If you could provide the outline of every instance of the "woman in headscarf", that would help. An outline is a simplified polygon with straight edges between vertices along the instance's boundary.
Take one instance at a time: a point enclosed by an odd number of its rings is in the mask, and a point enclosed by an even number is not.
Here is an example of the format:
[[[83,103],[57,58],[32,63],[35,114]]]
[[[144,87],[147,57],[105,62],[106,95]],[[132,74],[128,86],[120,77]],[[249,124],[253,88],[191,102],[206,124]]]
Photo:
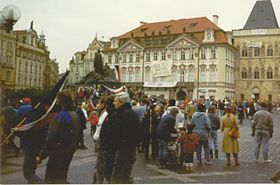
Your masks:
[[[232,113],[232,108],[228,105],[225,110],[226,114],[221,118],[221,131],[223,132],[222,147],[222,151],[227,154],[226,155],[227,162],[226,165],[228,166],[232,165],[231,164],[230,154],[232,153],[235,161],[235,166],[239,166],[238,156],[239,148],[238,138],[234,138],[231,136],[230,135],[230,131],[233,126],[238,130],[239,130],[239,126],[240,127],[237,119]]]

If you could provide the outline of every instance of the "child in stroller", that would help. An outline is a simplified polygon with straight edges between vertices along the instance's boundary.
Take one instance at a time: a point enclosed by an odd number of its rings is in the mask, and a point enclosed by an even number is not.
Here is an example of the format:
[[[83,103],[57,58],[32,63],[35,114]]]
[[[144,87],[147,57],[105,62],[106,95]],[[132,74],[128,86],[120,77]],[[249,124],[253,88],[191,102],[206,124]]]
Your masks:
[[[179,142],[182,146],[184,157],[185,164],[187,172],[192,172],[193,168],[193,158],[194,152],[196,152],[199,141],[199,137],[194,133],[192,131],[194,127],[194,125],[192,124],[188,124],[187,127],[187,133],[182,130],[181,132],[181,136],[178,139],[178,144]]]

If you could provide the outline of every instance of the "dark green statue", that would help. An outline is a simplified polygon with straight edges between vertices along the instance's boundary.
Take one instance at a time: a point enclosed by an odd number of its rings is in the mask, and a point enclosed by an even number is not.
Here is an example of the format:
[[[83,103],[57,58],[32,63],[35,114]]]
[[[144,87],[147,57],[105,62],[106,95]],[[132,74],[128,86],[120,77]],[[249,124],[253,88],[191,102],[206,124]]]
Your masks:
[[[102,57],[102,56],[99,49],[98,50],[95,54],[94,61],[94,68],[95,72],[103,76],[104,76],[103,64]]]

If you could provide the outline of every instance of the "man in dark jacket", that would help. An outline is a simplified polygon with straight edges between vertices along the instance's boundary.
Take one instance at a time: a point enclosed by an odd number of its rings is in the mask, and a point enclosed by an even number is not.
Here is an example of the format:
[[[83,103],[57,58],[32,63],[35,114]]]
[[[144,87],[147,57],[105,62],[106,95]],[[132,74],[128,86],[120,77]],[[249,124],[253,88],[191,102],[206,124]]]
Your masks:
[[[18,135],[20,138],[20,144],[24,154],[23,169],[23,173],[24,177],[27,181],[27,183],[37,183],[35,184],[43,183],[43,180],[38,176],[35,173],[37,167],[36,162],[36,157],[42,148],[44,144],[46,136],[46,130],[44,129],[32,129],[30,130],[18,133]],[[21,100],[22,105],[19,108],[18,113],[19,119],[21,119],[29,113],[33,109],[31,104],[31,100],[30,99],[26,97]],[[29,124],[30,120],[26,119],[24,123],[25,124]]]
[[[136,147],[138,146],[140,138],[140,122],[138,117],[136,113],[131,109],[130,102],[129,93],[122,92],[115,95],[114,104],[116,110],[115,115],[113,126],[115,131],[114,134],[116,151],[111,183],[121,183],[123,184],[128,183],[132,183],[131,177],[130,177],[133,165],[136,159]]]
[[[76,151],[78,142],[79,132],[78,116],[74,110],[73,101],[71,97],[69,92],[65,91],[58,94],[58,101],[62,108],[62,111],[58,113],[55,117],[53,121],[49,126],[48,136],[45,144],[39,155],[36,158],[38,164],[40,164],[42,160],[49,156],[45,177],[45,183],[49,184],[54,183],[62,184],[67,183],[67,175],[70,164],[75,151]]]
[[[178,113],[178,109],[174,108],[171,108],[168,114],[164,115],[161,119],[157,128],[157,134],[159,146],[159,152],[160,168],[167,168],[167,162],[168,146],[168,142],[170,142],[171,138],[171,133],[176,133],[175,124],[176,119],[175,121],[176,116]]]

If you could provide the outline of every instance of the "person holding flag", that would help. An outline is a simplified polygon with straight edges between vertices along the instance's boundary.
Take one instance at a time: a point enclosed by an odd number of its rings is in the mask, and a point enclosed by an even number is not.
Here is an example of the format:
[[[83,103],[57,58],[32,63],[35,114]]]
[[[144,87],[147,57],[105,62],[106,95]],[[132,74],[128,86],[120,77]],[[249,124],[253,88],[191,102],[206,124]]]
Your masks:
[[[58,93],[57,98],[58,102],[62,109],[54,118],[54,120],[50,123],[46,142],[43,148],[39,154],[36,158],[37,164],[40,164],[45,158],[49,157],[47,164],[47,167],[45,175],[45,183],[55,183],[62,184],[67,183],[67,176],[68,170],[74,154],[78,146],[79,132],[79,118],[77,114],[74,110],[74,104],[71,95],[68,91],[63,91]]]
[[[47,130],[45,129],[30,129],[30,130],[23,132],[19,132],[18,135],[20,138],[20,143],[21,147],[23,150],[24,157],[23,166],[23,172],[24,178],[28,181],[26,182],[30,184],[37,183],[35,184],[43,183],[43,181],[40,177],[35,174],[37,166],[36,161],[36,157],[42,148],[44,144],[46,136]],[[18,114],[20,118],[22,118],[32,111],[33,107],[32,107],[30,98],[26,97],[21,100],[22,105],[19,107]],[[23,125],[27,125],[31,122],[29,121],[31,120],[27,119],[23,122]]]

